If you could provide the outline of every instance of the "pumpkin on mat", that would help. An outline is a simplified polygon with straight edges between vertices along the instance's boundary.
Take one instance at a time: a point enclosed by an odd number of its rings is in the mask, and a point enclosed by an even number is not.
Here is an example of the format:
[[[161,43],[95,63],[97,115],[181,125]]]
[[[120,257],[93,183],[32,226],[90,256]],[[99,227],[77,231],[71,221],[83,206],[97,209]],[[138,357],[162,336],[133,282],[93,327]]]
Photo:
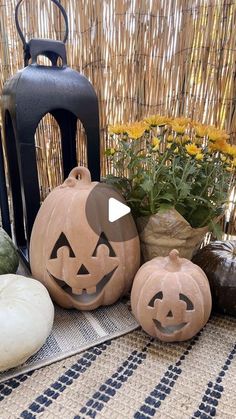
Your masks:
[[[52,191],[43,203],[36,218],[31,236],[30,251],[30,263],[33,276],[42,282],[48,289],[53,299],[64,308],[75,308],[83,310],[91,310],[103,305],[113,304],[116,300],[130,289],[135,274],[139,268],[140,258],[139,240],[134,222],[130,213],[113,223],[109,222],[107,213],[109,198],[113,198],[122,201],[120,194],[108,185],[91,181],[90,172],[85,167],[78,167],[72,170],[68,178],[63,184]]]
[[[202,270],[196,265],[186,259],[179,257],[179,252],[175,249],[170,252],[169,257],[157,257],[146,263],[140,268],[135,277],[131,293],[131,302],[132,310],[137,320],[145,331],[152,336],[168,342],[179,341],[183,341],[191,338],[205,325],[209,318],[211,310],[211,296],[209,284],[206,276]]]
[[[1,228],[0,229],[0,274],[15,273],[17,270],[19,263],[19,256],[15,247],[12,241],[5,231]]]
[[[193,257],[192,261],[202,268],[208,278],[210,285],[212,294],[213,308],[219,312],[231,315],[236,316],[236,241],[216,241],[210,243],[198,251]]]
[[[22,364],[32,355],[42,347],[51,331],[54,318],[54,308],[47,290],[41,283],[33,279],[13,274],[0,275],[0,323],[1,327],[0,350],[0,372],[15,367]]]

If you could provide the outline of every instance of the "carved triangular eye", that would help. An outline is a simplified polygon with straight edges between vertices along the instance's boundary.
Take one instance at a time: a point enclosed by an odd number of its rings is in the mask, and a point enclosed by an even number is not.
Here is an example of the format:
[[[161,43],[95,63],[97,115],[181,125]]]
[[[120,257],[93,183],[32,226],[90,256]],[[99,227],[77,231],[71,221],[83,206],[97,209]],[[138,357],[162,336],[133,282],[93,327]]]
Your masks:
[[[163,298],[163,294],[161,290],[160,292],[159,292],[153,296],[148,305],[151,307],[154,307],[154,302],[155,304],[156,299],[160,299],[161,301]]]
[[[94,251],[92,255],[94,258],[97,254],[97,247],[98,249],[99,245],[104,244],[109,248],[109,256],[112,257],[116,257],[116,255],[114,251],[105,234],[105,233],[102,232],[100,236]]]
[[[68,240],[63,232],[62,232],[59,237],[55,244],[53,249],[51,253],[50,259],[54,259],[57,258],[57,253],[58,249],[65,246],[69,248],[69,257],[75,257],[75,255]]]

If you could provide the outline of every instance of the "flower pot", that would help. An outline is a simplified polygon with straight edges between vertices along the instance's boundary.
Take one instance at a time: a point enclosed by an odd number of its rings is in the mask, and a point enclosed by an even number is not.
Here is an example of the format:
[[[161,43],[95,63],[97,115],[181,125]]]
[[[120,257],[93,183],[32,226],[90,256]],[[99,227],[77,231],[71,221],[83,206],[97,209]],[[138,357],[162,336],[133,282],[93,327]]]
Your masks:
[[[144,263],[158,256],[167,256],[173,248],[177,249],[181,257],[191,260],[193,254],[200,246],[204,237],[208,231],[208,226],[200,228],[192,228],[190,224],[174,209],[173,209],[150,216],[140,217],[136,220],[140,238],[142,255]]]

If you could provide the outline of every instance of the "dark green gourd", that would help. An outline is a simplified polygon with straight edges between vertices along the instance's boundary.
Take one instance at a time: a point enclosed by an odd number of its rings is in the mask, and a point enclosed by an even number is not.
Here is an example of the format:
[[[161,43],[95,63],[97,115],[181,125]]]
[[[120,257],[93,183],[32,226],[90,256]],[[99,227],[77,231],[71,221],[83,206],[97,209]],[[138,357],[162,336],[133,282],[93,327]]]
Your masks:
[[[17,270],[19,263],[19,256],[15,246],[14,245],[12,241],[5,231],[1,228],[0,229],[0,275],[10,273],[15,273]]]

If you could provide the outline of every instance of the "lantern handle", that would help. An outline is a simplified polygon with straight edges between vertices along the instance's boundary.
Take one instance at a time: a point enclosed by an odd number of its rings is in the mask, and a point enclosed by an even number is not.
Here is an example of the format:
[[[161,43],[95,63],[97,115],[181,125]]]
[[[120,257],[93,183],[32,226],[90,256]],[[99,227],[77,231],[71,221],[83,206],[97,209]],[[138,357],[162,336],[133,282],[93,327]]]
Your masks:
[[[27,50],[27,45],[28,45],[21,29],[18,16],[19,8],[23,0],[19,0],[15,9],[15,21],[17,30],[23,44],[23,46],[26,53]],[[65,35],[63,41],[63,43],[66,43],[68,37],[69,29],[68,18],[65,10],[62,6],[58,0],[51,0],[59,9],[61,12],[64,18],[65,24]]]

